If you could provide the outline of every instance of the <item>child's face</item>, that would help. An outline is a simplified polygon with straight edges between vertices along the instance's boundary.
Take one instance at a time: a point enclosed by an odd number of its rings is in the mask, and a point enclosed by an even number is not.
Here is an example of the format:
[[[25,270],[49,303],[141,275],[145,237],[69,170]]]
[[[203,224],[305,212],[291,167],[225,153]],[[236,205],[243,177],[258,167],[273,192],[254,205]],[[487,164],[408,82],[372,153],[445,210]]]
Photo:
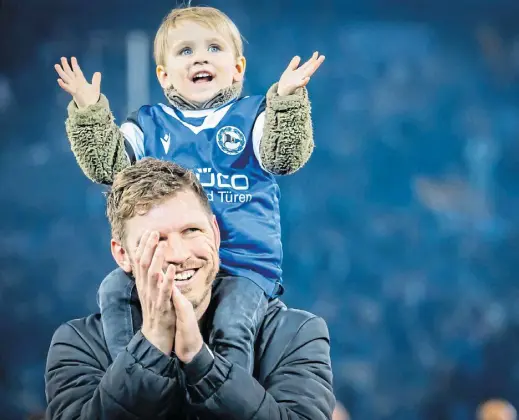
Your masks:
[[[157,76],[162,87],[165,88],[171,85],[187,100],[198,103],[203,103],[211,99],[222,89],[230,86],[235,82],[242,81],[245,68],[245,57],[236,58],[232,46],[232,41],[218,32],[194,22],[182,22],[169,33],[169,50],[165,66],[157,66]]]

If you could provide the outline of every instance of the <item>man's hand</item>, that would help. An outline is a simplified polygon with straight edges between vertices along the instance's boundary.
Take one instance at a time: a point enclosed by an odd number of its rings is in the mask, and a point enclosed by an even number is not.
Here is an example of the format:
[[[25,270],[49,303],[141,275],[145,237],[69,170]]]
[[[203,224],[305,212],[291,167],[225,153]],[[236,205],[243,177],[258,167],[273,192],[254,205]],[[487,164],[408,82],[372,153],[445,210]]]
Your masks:
[[[66,58],[62,56],[61,60],[61,64],[55,64],[55,69],[60,77],[57,81],[60,87],[71,95],[79,109],[96,104],[99,100],[100,95],[101,73],[98,72],[94,73],[91,84],[86,80],[75,57],[71,57],[72,68],[69,64]]]
[[[176,313],[175,353],[182,362],[188,364],[199,352],[203,345],[203,339],[198,325],[198,321],[193,307],[191,303],[180,291],[174,284],[173,289],[173,301]]]
[[[307,85],[310,80],[310,78],[325,60],[325,56],[320,55],[316,51],[311,58],[305,63],[302,66],[298,67],[302,58],[297,56],[293,58],[279,80],[277,92],[279,96],[284,96],[292,94],[299,88]]]
[[[176,317],[172,299],[172,290],[174,286],[175,268],[174,264],[169,265],[166,273],[163,272],[165,243],[159,243],[159,232],[146,232],[142,237],[136,252],[135,259],[134,275],[139,298],[141,304],[143,320],[141,331],[148,341],[168,356],[172,353],[175,334]]]

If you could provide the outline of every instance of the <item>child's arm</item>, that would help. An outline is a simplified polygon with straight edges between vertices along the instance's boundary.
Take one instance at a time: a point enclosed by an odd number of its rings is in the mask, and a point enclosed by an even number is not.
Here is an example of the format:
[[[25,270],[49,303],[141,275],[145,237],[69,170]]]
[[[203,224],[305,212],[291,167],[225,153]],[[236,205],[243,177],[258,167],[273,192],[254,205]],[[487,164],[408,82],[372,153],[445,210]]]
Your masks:
[[[80,167],[87,177],[96,183],[111,184],[116,173],[117,173],[130,164],[125,148],[125,142],[123,134],[115,123],[114,118],[110,110],[107,98],[101,94],[98,103],[79,109],[72,100],[68,107],[68,117],[66,121],[66,131],[73,152]]]
[[[61,64],[56,64],[55,68],[59,76],[58,83],[63,90],[71,94],[73,99],[68,107],[68,118],[66,122],[66,131],[73,152],[79,165],[87,177],[96,182],[110,185],[115,174],[131,163],[125,150],[125,139],[119,128],[115,123],[106,97],[100,93],[101,73],[95,73],[90,84],[85,78],[75,58],[71,58],[71,66],[66,58],[62,57]]]
[[[300,67],[298,67],[300,60],[298,56],[293,59],[281,77],[280,82],[273,85],[267,93],[266,102],[265,118],[260,145],[260,153],[262,166],[268,171],[276,175],[284,175],[291,174],[297,171],[310,159],[314,146],[310,102],[308,98],[308,93],[305,86],[309,81],[311,76],[324,61],[324,56],[319,56],[315,53],[312,58]]]
[[[295,172],[305,165],[311,156],[314,146],[310,104],[306,88],[300,88],[293,94],[285,96],[278,96],[277,91],[278,84],[276,83],[268,90],[263,133],[260,145],[260,152],[262,165],[267,171],[276,175],[287,175]]]

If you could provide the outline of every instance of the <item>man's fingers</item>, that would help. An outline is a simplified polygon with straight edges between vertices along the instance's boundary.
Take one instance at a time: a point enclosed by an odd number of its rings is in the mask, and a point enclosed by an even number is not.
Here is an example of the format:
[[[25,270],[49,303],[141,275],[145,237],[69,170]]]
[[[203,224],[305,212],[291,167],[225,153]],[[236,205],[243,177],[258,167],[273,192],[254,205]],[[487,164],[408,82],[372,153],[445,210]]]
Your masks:
[[[178,288],[175,283],[173,283],[172,292],[173,302],[177,318],[177,328],[180,326],[187,326],[187,329],[194,321],[195,325],[197,323],[196,318],[192,304],[189,301],[181,292]]]
[[[143,252],[150,234],[150,231],[145,231],[141,237],[134,251],[134,265],[132,268],[133,274],[138,292],[143,294],[147,293],[146,286],[146,282],[143,276],[141,268],[141,263]]]
[[[153,281],[151,287],[155,287],[156,284],[163,276],[162,268],[164,264],[164,243],[159,243],[155,248],[151,261],[148,271],[148,279]]]
[[[150,300],[155,301],[159,297],[160,287],[163,277],[162,268],[164,261],[164,244],[158,243],[154,245],[153,236],[150,236],[149,243],[154,250],[149,267],[146,271],[142,270],[142,277],[146,284],[147,295]]]
[[[69,64],[67,59],[65,57],[61,57],[61,66],[66,74],[70,76],[71,79],[74,78],[74,75],[72,70]]]
[[[135,259],[137,264],[140,264],[140,261],[150,234],[151,234],[151,232],[146,230],[141,237],[137,245],[135,252]]]
[[[141,238],[137,249],[135,258],[136,264],[135,268],[138,273],[138,277],[143,281],[145,280],[149,266],[151,263],[151,259],[154,252],[149,250],[149,246],[150,240],[153,235],[153,231],[147,231]]]
[[[153,231],[149,234],[143,249],[140,257],[140,261],[139,265],[141,270],[142,275],[146,276],[151,264],[152,259],[158,242],[159,236],[157,232]]]
[[[92,85],[98,89],[100,92],[101,77],[101,73],[99,72],[95,72],[92,78]]]
[[[72,80],[72,79],[62,68],[59,64],[55,64],[54,67],[56,71],[62,80],[66,83],[70,83]]]
[[[175,279],[176,269],[174,265],[170,264],[167,269],[163,277],[163,281],[160,286],[160,297],[161,301],[172,301],[172,296]]]
[[[136,252],[137,253],[140,255],[141,255],[146,245],[148,239],[151,233],[151,231],[147,230],[145,230],[138,242]]]
[[[135,267],[133,267],[134,271],[134,276],[136,277],[136,281],[141,278],[140,277],[140,263],[145,246],[150,233],[150,231],[146,230],[141,237],[136,247],[134,252]]]

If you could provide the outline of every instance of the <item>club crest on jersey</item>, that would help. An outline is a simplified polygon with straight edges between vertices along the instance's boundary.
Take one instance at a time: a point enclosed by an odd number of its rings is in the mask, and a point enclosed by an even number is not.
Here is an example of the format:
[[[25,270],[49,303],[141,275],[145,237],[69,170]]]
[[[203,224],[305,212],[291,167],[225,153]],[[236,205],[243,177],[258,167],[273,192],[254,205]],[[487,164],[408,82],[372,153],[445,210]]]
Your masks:
[[[216,137],[217,143],[220,149],[225,153],[229,155],[236,155],[240,153],[245,149],[246,143],[246,139],[242,131],[235,127],[231,126],[225,126],[220,129],[217,133]]]

